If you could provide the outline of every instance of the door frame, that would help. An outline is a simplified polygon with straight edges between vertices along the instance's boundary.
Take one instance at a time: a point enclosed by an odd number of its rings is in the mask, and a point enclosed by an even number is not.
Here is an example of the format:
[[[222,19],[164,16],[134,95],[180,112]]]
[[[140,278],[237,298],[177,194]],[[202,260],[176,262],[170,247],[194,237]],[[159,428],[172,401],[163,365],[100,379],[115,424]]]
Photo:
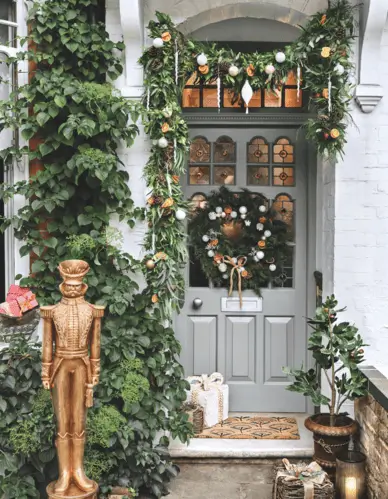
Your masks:
[[[182,116],[185,120],[189,128],[204,127],[225,127],[229,126],[245,128],[262,127],[269,127],[290,128],[301,127],[313,114],[305,112],[284,111],[276,110],[269,113],[260,111],[247,114],[232,112],[220,112],[210,109],[206,110],[182,112]],[[317,263],[317,230],[321,225],[320,215],[317,211],[317,150],[309,141],[305,140],[306,146],[306,155],[305,159],[307,166],[306,170],[307,174],[307,225],[307,246],[306,250],[307,258],[306,287],[307,291],[306,304],[308,317],[313,317],[316,307],[316,287],[314,275]],[[313,367],[313,357],[307,350],[306,355],[306,361],[308,368]],[[309,414],[314,413],[315,408],[311,401],[307,399],[306,407]],[[303,134],[303,129],[299,129],[296,135]],[[308,338],[308,328],[306,328],[306,346]],[[174,323],[177,321],[175,316]]]

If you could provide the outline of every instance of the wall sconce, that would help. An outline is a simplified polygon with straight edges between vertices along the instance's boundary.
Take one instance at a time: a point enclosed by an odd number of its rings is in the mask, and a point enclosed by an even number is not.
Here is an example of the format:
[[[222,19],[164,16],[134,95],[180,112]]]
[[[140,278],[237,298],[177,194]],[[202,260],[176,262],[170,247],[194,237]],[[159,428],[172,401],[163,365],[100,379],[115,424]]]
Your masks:
[[[366,487],[365,466],[366,456],[360,452],[352,451],[346,451],[346,452],[337,456],[336,479],[336,487],[338,499],[365,499],[366,495]]]

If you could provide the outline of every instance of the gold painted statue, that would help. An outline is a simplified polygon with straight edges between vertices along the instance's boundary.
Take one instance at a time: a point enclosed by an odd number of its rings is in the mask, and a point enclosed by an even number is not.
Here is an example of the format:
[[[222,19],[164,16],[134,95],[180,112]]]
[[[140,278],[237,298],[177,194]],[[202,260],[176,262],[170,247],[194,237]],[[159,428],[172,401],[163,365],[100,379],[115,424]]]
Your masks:
[[[87,408],[93,406],[93,386],[98,384],[100,371],[100,342],[101,320],[104,314],[104,307],[93,305],[85,301],[84,296],[88,287],[82,280],[89,270],[89,264],[80,260],[70,260],[60,263],[59,270],[63,280],[60,286],[60,290],[63,296],[58,304],[51,306],[41,306],[41,313],[44,320],[44,328],[42,362],[42,381],[45,389],[52,389],[53,404],[57,422],[57,436],[56,441],[59,469],[59,479],[48,486],[47,492],[50,499],[73,497],[82,498],[97,498],[98,485],[86,477],[83,466],[85,442],[85,428]]]

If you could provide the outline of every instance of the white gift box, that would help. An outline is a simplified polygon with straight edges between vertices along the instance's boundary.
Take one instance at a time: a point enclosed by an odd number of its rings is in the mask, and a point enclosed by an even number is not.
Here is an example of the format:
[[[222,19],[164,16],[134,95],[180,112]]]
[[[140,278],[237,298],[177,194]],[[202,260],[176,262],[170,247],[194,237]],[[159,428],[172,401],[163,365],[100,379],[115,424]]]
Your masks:
[[[209,376],[206,375],[189,377],[188,380],[191,386],[191,390],[187,392],[187,402],[195,403],[202,407],[204,411],[204,427],[211,427],[227,419],[229,410],[229,389],[228,385],[223,384],[223,377],[218,373],[214,373]]]

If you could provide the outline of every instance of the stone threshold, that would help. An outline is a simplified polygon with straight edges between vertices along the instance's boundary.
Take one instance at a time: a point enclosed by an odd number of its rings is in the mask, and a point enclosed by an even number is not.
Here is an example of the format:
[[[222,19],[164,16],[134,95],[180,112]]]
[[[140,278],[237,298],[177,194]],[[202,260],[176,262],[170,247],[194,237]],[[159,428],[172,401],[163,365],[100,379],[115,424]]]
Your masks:
[[[233,413],[229,416],[272,416],[293,417],[297,420],[300,436],[300,440],[281,440],[237,439],[203,439],[193,438],[188,445],[182,443],[178,440],[174,440],[170,445],[170,454],[173,459],[181,459],[183,458],[192,459],[274,459],[286,457],[289,458],[311,458],[313,454],[313,442],[312,433],[305,428],[304,421],[308,415],[299,413],[298,414],[292,413],[259,413],[255,414],[249,413]]]

